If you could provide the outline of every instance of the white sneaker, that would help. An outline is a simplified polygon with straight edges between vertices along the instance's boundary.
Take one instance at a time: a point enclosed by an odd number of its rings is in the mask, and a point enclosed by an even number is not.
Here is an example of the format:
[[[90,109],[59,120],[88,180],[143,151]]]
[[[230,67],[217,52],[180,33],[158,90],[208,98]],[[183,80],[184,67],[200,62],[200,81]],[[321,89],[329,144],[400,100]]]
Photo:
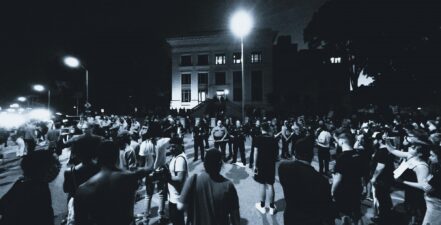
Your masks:
[[[274,208],[271,208],[270,206],[269,211],[270,215],[275,215],[277,213],[277,209],[275,205]]]
[[[260,202],[259,202],[255,204],[255,207],[260,213],[265,214],[266,212],[266,208],[265,207],[261,207],[261,206]]]

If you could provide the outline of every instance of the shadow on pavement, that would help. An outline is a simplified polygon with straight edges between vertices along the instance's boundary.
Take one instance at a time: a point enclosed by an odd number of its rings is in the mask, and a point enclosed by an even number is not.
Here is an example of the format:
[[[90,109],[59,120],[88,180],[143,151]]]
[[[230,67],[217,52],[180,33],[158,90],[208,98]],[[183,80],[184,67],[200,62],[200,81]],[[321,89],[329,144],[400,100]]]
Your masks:
[[[232,165],[231,168],[225,175],[226,176],[230,179],[231,179],[234,184],[239,184],[241,180],[243,180],[249,177],[249,175],[246,171],[246,168],[244,167],[239,167],[235,165]]]

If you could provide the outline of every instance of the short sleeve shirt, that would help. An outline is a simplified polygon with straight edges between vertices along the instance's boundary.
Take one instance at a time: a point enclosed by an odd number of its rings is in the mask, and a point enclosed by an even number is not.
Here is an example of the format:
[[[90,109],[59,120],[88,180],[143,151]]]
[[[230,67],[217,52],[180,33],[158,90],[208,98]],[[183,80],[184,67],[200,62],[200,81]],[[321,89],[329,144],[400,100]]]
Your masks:
[[[169,165],[169,169],[171,174],[178,172],[185,172],[185,178],[188,177],[187,160],[185,153],[181,153],[181,154],[177,156],[172,158]],[[179,188],[177,188],[169,183],[168,182],[169,196],[169,201],[172,203],[177,204],[177,202],[180,196],[180,192]]]
[[[179,201],[189,205],[189,214],[193,225],[224,225],[229,224],[229,215],[233,212],[239,209],[239,202],[237,192],[232,182],[221,176],[217,178],[213,179],[205,172],[203,172],[197,175],[194,175],[187,180],[183,188]]]
[[[394,167],[393,156],[391,155],[390,154],[386,148],[379,148],[375,153],[373,158],[373,162],[376,163],[380,163],[385,165],[385,167],[382,171],[377,177],[377,181],[386,182],[392,182],[393,180],[393,173]]]
[[[340,193],[351,193],[358,192],[361,188],[361,178],[363,175],[364,167],[360,155],[354,150],[349,151],[344,151],[336,161],[334,172],[342,174],[342,178],[341,183],[337,191]]]
[[[146,168],[151,168],[153,167],[155,151],[155,146],[151,140],[146,140],[141,143],[140,148],[139,155],[145,157],[146,159],[146,165],[145,163]]]

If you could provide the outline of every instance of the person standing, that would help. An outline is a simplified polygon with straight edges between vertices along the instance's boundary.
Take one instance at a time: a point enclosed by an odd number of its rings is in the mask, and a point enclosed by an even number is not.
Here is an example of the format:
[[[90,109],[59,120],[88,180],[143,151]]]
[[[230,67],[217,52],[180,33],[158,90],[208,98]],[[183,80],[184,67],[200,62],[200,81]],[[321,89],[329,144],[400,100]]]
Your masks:
[[[294,161],[282,161],[278,167],[280,181],[286,202],[286,208],[284,214],[284,225],[334,225],[334,213],[329,183],[327,179],[321,175],[310,165],[314,154],[310,144],[305,142],[305,140],[299,140],[294,148],[296,157]]]
[[[227,118],[226,120],[225,118],[225,126],[227,130],[228,134],[228,140],[226,143],[228,146],[229,156],[228,154],[227,160],[229,160],[233,157],[234,153],[234,148],[236,147],[233,147],[234,141],[232,134],[235,129],[235,125],[234,125],[232,120],[231,118]]]
[[[35,125],[31,122],[29,122],[26,126],[25,124],[24,133],[24,141],[26,145],[26,149],[28,154],[31,154],[35,150],[37,143],[36,129]]]
[[[23,157],[21,164],[21,168],[23,172],[23,177],[19,178],[10,189],[0,200],[0,224],[11,225],[20,225],[37,224],[54,225],[54,212],[52,206],[51,191],[50,193],[49,183],[57,177],[61,167],[59,162],[52,152],[46,151],[37,151]]]
[[[202,123],[201,125],[203,128],[205,133],[204,138],[205,145],[205,149],[208,149],[209,147],[209,139],[208,141],[210,134],[210,126],[208,120],[209,122],[208,114],[206,117],[202,119]]]
[[[203,141],[206,134],[205,135],[205,130],[200,121],[197,121],[194,127],[193,131],[194,149],[194,161],[197,161],[199,156],[199,150],[201,154],[201,159],[203,162],[204,158],[204,155],[205,151]]]
[[[252,127],[250,132],[252,145],[251,144],[251,149],[249,157],[249,168],[252,169],[254,168],[254,156],[255,142],[255,138],[260,135],[261,135],[261,133],[260,120],[256,120],[255,124],[256,125]]]
[[[100,166],[100,171],[79,187],[76,192],[74,201],[75,221],[76,225],[87,225],[91,224],[100,225],[116,224],[121,225],[129,225],[134,223],[134,212],[135,195],[138,185],[138,179],[144,177],[149,174],[151,170],[142,169],[135,172],[123,171],[117,167],[117,162],[119,155],[119,148],[111,141],[104,141],[100,146],[98,150],[98,163]]]
[[[218,120],[217,125],[217,126],[212,129],[211,135],[213,136],[214,142],[214,146],[217,150],[218,148],[222,154],[224,162],[225,161],[227,161],[226,154],[226,142],[228,142],[228,132],[225,126],[224,127],[221,120]],[[231,158],[231,154],[230,156],[227,158]]]
[[[17,148],[16,155],[18,157],[24,157],[22,156],[26,155],[26,146],[21,134],[20,133],[22,132],[16,132],[18,133],[11,136],[11,140],[17,144]]]
[[[280,135],[281,133],[282,149],[281,158],[285,159],[289,159],[290,158],[289,149],[289,144],[291,140],[291,135],[292,135],[289,129],[289,125],[287,120],[285,120],[283,126],[282,125],[281,130]]]
[[[255,181],[259,183],[260,189],[260,201],[255,206],[257,210],[263,214],[266,213],[265,203],[266,199],[266,190],[269,189],[269,211],[272,216],[276,213],[276,207],[274,202],[275,196],[274,186],[275,178],[275,165],[277,157],[277,151],[278,149],[277,142],[273,136],[269,134],[270,130],[269,124],[263,123],[261,130],[262,134],[255,137],[255,150],[254,152],[256,161],[256,165],[254,169],[254,177]]]
[[[226,225],[230,224],[235,225],[239,225],[240,223],[239,201],[236,189],[231,181],[222,176],[220,173],[223,163],[223,154],[216,149],[209,149],[206,154],[204,165],[205,170],[198,174],[195,174],[186,181],[182,190],[177,206],[179,210],[186,209],[189,220],[192,225]]]
[[[344,131],[337,131],[336,136],[336,141],[341,148],[342,152],[336,161],[334,170],[333,181],[331,192],[336,204],[336,207],[342,215],[342,220],[344,225],[349,224],[351,220],[356,225],[361,218],[361,207],[362,185],[362,177],[364,173],[364,168],[361,157],[353,148],[354,144],[354,138],[352,134]]]
[[[232,130],[232,134],[231,136],[233,141],[234,151],[233,156],[233,160],[232,162],[233,164],[237,162],[237,155],[239,151],[240,153],[242,163],[242,165],[238,165],[244,167],[246,166],[245,149],[245,133],[240,121],[238,120],[236,121],[236,125]]]
[[[328,174],[329,170],[330,154],[330,149],[331,139],[332,137],[329,131],[325,125],[323,125],[319,132],[316,140],[317,146],[318,155],[319,167],[319,173],[324,174]]]
[[[182,145],[182,139],[178,138],[172,138],[169,143],[170,143],[169,148],[172,155],[169,165],[169,169],[171,176],[168,182],[169,202],[169,208],[170,220],[173,225],[185,225],[184,216],[184,212],[177,209],[177,205],[180,195],[183,186],[188,175],[188,171],[187,158],[185,152],[183,151],[184,147]]]
[[[376,208],[377,214],[372,220],[374,222],[378,224],[390,224],[390,215],[392,207],[392,201],[390,193],[393,182],[394,160],[392,155],[388,151],[386,145],[386,140],[387,136],[383,133],[382,138],[379,144],[379,147],[374,154],[372,161],[374,165],[375,170],[370,181],[373,186],[374,207]]]

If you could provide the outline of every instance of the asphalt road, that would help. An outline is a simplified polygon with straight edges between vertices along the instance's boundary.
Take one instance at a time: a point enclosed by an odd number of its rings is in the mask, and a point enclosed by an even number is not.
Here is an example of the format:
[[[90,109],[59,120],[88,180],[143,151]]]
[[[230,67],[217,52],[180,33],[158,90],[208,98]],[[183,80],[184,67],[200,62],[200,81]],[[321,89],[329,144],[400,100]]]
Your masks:
[[[241,167],[226,163],[222,169],[222,174],[234,183],[238,193],[240,202],[241,225],[256,225],[260,224],[265,225],[283,225],[283,212],[285,208],[285,203],[282,188],[279,182],[278,174],[276,175],[275,192],[275,202],[279,212],[275,215],[268,214],[263,215],[254,208],[255,203],[258,202],[258,184],[252,179],[253,171],[247,167]],[[4,195],[9,189],[17,178],[21,175],[21,170],[19,166],[20,160],[15,157],[14,147],[12,146],[3,151],[5,158],[0,167],[0,197]],[[66,195],[62,190],[63,174],[70,152],[67,148],[59,158],[63,166],[62,170],[58,176],[50,185],[56,224],[59,224],[62,218],[64,218],[67,212],[66,201]],[[199,173],[203,168],[201,161],[193,161],[193,143],[189,134],[185,139],[185,147],[188,159],[190,176],[195,173]],[[137,201],[135,205],[135,213],[138,214],[145,212],[144,190],[141,186],[137,196]],[[371,202],[366,202],[363,202],[363,210],[364,214],[363,219],[364,224],[370,224],[370,219],[373,215],[373,210],[370,206]],[[157,224],[157,207],[158,199],[156,194],[153,199],[152,208],[152,213],[153,217],[147,224]],[[402,192],[398,191],[392,193],[394,204],[402,202]],[[250,141],[247,139],[246,148],[246,155],[248,156],[250,149]],[[315,157],[312,166],[318,169],[317,159]],[[334,162],[330,162],[332,167]],[[337,224],[341,222],[336,220]]]

